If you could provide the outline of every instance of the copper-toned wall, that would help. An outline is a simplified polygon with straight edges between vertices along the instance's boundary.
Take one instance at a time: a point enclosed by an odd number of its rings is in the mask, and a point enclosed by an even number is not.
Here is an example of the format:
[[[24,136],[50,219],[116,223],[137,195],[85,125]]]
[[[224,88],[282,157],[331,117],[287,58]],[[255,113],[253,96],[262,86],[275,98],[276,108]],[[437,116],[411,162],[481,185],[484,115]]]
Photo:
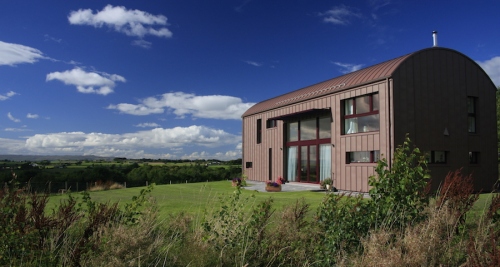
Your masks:
[[[390,107],[388,103],[389,97],[387,93],[388,86],[388,80],[383,80],[374,83],[354,88],[318,98],[249,116],[243,118],[243,167],[248,179],[256,181],[267,181],[269,177],[269,166],[268,149],[272,148],[273,153],[272,172],[272,181],[279,176],[285,176],[286,161],[285,152],[283,121],[278,121],[278,127],[266,129],[265,125],[266,119],[312,109],[331,108],[332,116],[331,132],[332,136],[332,177],[335,187],[341,190],[368,192],[368,177],[374,174],[375,163],[358,163],[346,164],[346,153],[353,151],[368,151],[379,150],[383,157],[390,154]],[[369,94],[379,92],[380,98],[380,131],[376,132],[342,135],[341,101],[354,97]],[[257,145],[256,134],[257,130],[256,125],[257,119],[261,119],[263,124],[262,129],[262,143]],[[252,162],[252,168],[245,168],[245,162]]]
[[[496,89],[490,79],[476,63],[462,54],[453,50],[441,48],[430,48],[416,53],[406,59],[393,74],[394,131],[395,145],[402,144],[406,132],[410,134],[410,139],[423,151],[448,151],[447,164],[429,164],[433,183],[433,189],[437,188],[447,173],[463,167],[464,174],[472,173],[475,180],[475,190],[490,191],[498,177],[496,112],[495,95]],[[476,120],[477,134],[468,133],[467,122],[467,96],[477,97],[477,114]],[[468,151],[476,151],[480,153],[479,164],[469,164]],[[445,136],[445,129],[450,134]]]

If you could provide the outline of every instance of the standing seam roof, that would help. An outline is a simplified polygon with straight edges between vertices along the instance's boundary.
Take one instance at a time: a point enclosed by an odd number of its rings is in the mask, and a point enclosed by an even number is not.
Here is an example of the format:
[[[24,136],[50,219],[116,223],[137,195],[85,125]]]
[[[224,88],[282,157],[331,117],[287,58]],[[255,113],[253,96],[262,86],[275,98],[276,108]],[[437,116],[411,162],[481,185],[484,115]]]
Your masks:
[[[350,73],[322,82],[288,93],[258,103],[248,109],[241,117],[245,117],[262,112],[296,103],[318,97],[318,96],[327,95],[339,91],[344,90],[364,84],[384,79],[392,76],[393,73],[403,61],[414,53],[412,53],[375,65]]]

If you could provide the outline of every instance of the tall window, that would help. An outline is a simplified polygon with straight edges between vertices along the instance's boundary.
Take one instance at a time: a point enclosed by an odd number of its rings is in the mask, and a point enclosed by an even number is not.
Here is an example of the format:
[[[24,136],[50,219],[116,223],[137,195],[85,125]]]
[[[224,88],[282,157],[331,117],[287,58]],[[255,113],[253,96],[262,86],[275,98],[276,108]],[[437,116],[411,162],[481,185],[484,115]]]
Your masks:
[[[261,141],[262,137],[262,121],[261,119],[257,119],[257,123],[256,127],[257,131],[256,134],[257,134],[256,138],[257,140],[257,144],[260,144],[262,140]]]
[[[344,125],[343,134],[349,134],[376,131],[379,131],[380,126],[379,119],[379,93],[374,94],[366,95],[344,100],[344,115],[343,117]]]
[[[476,133],[476,98],[474,97],[467,97],[467,102],[468,122],[468,132],[471,133]]]
[[[286,145],[288,149],[287,162],[287,177],[289,181],[306,182],[318,182],[327,178],[331,178],[331,116],[319,116],[300,119],[299,121],[289,122],[286,123],[286,130],[287,134]]]

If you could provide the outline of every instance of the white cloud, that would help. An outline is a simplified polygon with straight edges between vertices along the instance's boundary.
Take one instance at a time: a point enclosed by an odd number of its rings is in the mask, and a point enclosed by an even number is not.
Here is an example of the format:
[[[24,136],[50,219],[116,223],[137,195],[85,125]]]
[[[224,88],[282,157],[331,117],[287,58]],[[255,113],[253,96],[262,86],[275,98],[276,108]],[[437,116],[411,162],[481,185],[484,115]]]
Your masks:
[[[482,62],[481,61],[477,61],[477,62],[484,70],[490,77],[495,85],[498,87],[500,86],[500,57],[498,56]]]
[[[328,23],[332,23],[338,25],[346,25],[350,23],[350,19],[354,18],[358,18],[362,15],[352,10],[348,7],[343,5],[340,6],[334,7],[324,13],[320,13],[320,16],[323,17],[323,21]]]
[[[154,114],[160,114],[164,112],[164,108],[152,108],[141,104],[137,105],[124,103],[121,103],[116,105],[112,105],[112,104],[107,107],[107,109],[115,109],[119,111],[121,113],[123,113],[131,115],[136,115],[140,116]]]
[[[172,32],[165,27],[161,27],[167,24],[167,18],[163,15],[155,15],[139,10],[128,10],[122,6],[116,6],[108,5],[95,14],[91,9],[80,9],[77,11],[72,11],[68,17],[69,23],[76,25],[89,25],[98,28],[104,25],[114,29],[115,31],[123,33],[127,35],[142,38],[147,35],[151,35],[159,37],[163,37],[167,38],[172,37]],[[155,28],[158,24],[160,26]]]
[[[67,85],[72,85],[76,86],[77,90],[82,93],[93,93],[102,95],[106,95],[110,93],[114,92],[115,82],[126,82],[125,78],[121,76],[114,74],[101,73],[91,72],[87,72],[79,68],[73,68],[75,69],[62,72],[55,72],[47,74],[46,81],[57,80],[62,82]]]
[[[16,95],[18,94],[13,91],[11,91],[7,92],[5,95],[1,95],[0,93],[0,101],[3,101],[8,99],[14,96],[15,95]]]
[[[246,63],[253,66],[259,67],[263,65],[264,64],[253,61],[245,61],[245,63]]]
[[[28,113],[26,117],[30,119],[38,119],[39,117],[39,115],[38,114],[34,114]]]
[[[231,134],[222,130],[201,126],[194,125],[187,127],[177,127],[168,129],[162,128],[157,128],[145,131],[139,131],[134,133],[116,134],[73,132],[65,132],[46,134],[37,134],[27,138],[25,146],[30,152],[39,154],[42,153],[51,154],[64,152],[89,155],[90,154],[101,156],[114,151],[112,155],[121,156],[123,151],[129,151],[125,154],[138,153],[142,153],[146,149],[164,149],[197,146],[209,148],[221,147],[228,145],[235,145],[241,142],[241,136]]]
[[[155,123],[142,123],[135,125],[135,127],[148,128],[155,128],[160,126],[159,124]]]
[[[331,62],[334,64],[342,68],[340,71],[341,73],[345,74],[350,73],[356,71],[360,69],[365,65],[361,64],[353,64],[337,62]]]
[[[21,132],[32,131],[31,129],[23,128],[5,128],[4,131],[9,132]],[[27,126],[22,126],[25,127]]]
[[[151,48],[152,43],[141,39],[142,40],[134,40],[132,43],[132,45],[138,46],[143,48],[147,49]]]
[[[16,118],[15,118],[9,111],[7,115],[10,120],[17,123],[20,122],[21,122],[21,120]]]
[[[255,103],[243,103],[240,98],[230,96],[216,95],[199,96],[192,94],[188,94],[181,92],[175,92],[173,93],[166,93],[158,97],[151,97],[141,100],[141,103],[137,105],[124,103],[116,105],[110,105],[107,109],[114,109],[118,110],[122,113],[133,115],[148,115],[154,113],[162,113],[166,109],[171,111],[180,118],[190,115],[197,118],[224,119],[234,119],[239,120],[244,112]]]
[[[26,63],[32,63],[36,62],[40,59],[44,59],[45,58],[40,50],[26,46],[18,44],[8,43],[0,41],[0,65],[8,65],[13,66],[17,64]]]

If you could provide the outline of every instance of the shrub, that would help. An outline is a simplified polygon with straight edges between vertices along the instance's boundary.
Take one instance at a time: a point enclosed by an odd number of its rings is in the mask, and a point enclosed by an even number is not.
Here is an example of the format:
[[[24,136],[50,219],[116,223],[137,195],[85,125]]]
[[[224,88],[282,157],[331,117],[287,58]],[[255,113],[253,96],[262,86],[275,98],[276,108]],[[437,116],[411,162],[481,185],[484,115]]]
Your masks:
[[[375,170],[378,176],[370,176],[369,181],[370,188],[369,193],[372,200],[375,223],[379,224],[383,222],[402,229],[409,223],[417,222],[423,220],[422,211],[428,203],[428,196],[426,190],[430,178],[427,167],[427,162],[424,155],[422,155],[417,147],[410,149],[411,142],[407,134],[403,144],[396,148],[391,169],[388,169],[386,158],[379,161]]]

